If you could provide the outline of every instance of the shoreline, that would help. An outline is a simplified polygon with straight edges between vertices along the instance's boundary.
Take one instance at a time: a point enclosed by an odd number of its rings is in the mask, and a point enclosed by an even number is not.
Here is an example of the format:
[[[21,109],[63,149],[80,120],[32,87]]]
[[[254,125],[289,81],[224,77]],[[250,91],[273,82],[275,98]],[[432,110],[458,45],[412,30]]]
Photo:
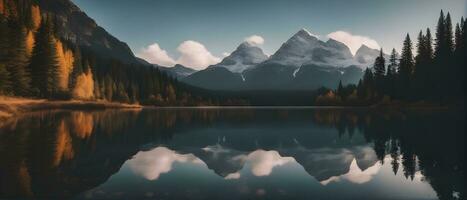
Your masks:
[[[8,97],[0,96],[0,120],[5,120],[25,113],[43,110],[53,110],[57,109],[74,110],[89,110],[112,109],[142,109],[143,106],[136,104],[128,104],[112,102],[102,101],[92,101],[70,100],[56,100],[58,101],[43,99],[33,99],[13,97]]]
[[[430,104],[396,104],[363,106],[345,106],[341,105],[331,106],[273,106],[269,105],[261,106],[161,106],[147,106],[136,104],[131,104],[103,101],[92,101],[70,100],[58,100],[36,99],[0,96],[0,120],[4,120],[10,118],[26,113],[35,111],[46,110],[64,109],[65,110],[91,110],[114,109],[331,109],[354,110],[450,110],[454,107],[447,105],[442,106]],[[453,109],[465,109],[462,107],[456,107]]]

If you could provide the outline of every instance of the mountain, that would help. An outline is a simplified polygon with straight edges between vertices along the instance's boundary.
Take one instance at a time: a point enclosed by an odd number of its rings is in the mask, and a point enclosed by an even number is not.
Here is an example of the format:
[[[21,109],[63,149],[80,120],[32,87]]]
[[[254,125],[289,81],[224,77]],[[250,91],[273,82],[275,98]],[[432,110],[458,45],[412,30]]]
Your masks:
[[[155,65],[153,65],[161,71],[164,72],[168,75],[172,77],[180,80],[196,72],[197,72],[197,70],[190,68],[184,66],[179,64],[177,64],[173,67],[167,67]]]
[[[262,49],[247,42],[242,42],[230,55],[226,57],[218,64],[210,66],[204,70],[199,71],[182,80],[182,81],[194,86],[210,89],[219,90],[238,90],[244,87],[244,77],[241,73],[268,59],[268,56],[263,53]]]
[[[357,51],[354,57],[354,59],[358,65],[362,66],[364,68],[368,67],[372,67],[376,58],[380,55],[380,50],[374,49],[371,48],[365,45],[362,45]],[[389,55],[385,54],[383,54],[383,56],[387,63],[389,60]]]
[[[264,54],[262,49],[247,42],[244,42],[238,46],[236,50],[226,57],[218,64],[209,67],[223,67],[234,73],[240,73],[247,69],[248,69],[268,59],[268,56]]]
[[[330,38],[326,43],[320,40],[305,29],[301,29],[279,48],[279,50],[268,60],[264,63],[272,63],[296,67],[308,64],[314,64],[325,65],[335,67],[344,67],[352,64],[353,58],[349,48],[344,44]]]
[[[62,39],[75,44],[75,45],[87,47],[89,49],[95,54],[105,57],[116,59],[126,63],[136,64],[138,62],[134,55],[126,43],[123,42],[114,37],[101,27],[97,25],[95,21],[89,17],[74,4],[69,0],[39,0],[37,2],[42,12],[43,17],[48,14],[54,16],[55,24],[55,29],[57,33]]]
[[[242,74],[238,73],[234,73],[223,67],[209,67],[204,70],[195,73],[181,80],[186,83],[197,87],[214,90],[238,90],[244,87]]]
[[[330,38],[325,43],[305,29],[301,29],[289,39],[269,58],[265,55],[260,48],[251,45],[247,43],[242,43],[231,55],[227,57],[220,63],[209,67],[208,70],[203,70],[187,77],[184,81],[189,84],[208,89],[245,90],[314,90],[321,87],[336,88],[340,80],[345,84],[357,84],[363,75],[363,69],[373,64],[375,58],[379,55],[379,51],[362,45],[354,58],[349,48],[343,43]],[[229,70],[220,70],[217,68],[224,68]],[[228,83],[219,84],[223,80]]]

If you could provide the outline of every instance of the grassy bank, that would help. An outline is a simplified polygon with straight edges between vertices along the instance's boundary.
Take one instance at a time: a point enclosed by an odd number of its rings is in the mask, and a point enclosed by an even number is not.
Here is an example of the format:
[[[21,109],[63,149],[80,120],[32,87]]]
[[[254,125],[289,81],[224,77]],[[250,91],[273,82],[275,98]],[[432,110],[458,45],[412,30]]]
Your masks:
[[[141,105],[117,103],[104,101],[81,101],[77,100],[65,101],[53,101],[42,99],[34,99],[20,98],[0,96],[0,120],[6,119],[20,114],[28,112],[41,110],[60,109],[78,109],[82,110],[103,109],[115,109],[119,108],[132,109],[138,109],[143,107]]]

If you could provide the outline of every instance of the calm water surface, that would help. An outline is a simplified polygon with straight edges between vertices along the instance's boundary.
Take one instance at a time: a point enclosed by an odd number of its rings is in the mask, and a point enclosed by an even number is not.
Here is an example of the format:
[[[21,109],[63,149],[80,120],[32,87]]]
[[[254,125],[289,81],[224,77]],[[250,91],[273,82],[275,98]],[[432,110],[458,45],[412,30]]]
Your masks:
[[[411,199],[465,199],[464,128],[465,119],[463,113],[425,111],[411,112],[371,112],[362,110],[269,108],[265,109],[240,109],[170,109],[83,111],[56,111],[34,113],[4,122],[0,129],[0,199],[20,198],[47,199],[276,199]]]

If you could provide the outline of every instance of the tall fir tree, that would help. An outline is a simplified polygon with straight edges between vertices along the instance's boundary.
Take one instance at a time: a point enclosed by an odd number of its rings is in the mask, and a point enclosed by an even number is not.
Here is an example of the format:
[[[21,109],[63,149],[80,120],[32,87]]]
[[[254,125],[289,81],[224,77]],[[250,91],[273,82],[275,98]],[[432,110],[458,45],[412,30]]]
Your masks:
[[[387,68],[386,81],[385,81],[387,85],[387,94],[392,97],[394,97],[396,88],[395,83],[396,85],[396,80],[398,64],[397,53],[395,49],[393,48],[389,59],[389,63]]]
[[[366,100],[372,100],[373,96],[374,88],[374,75],[371,69],[369,68],[367,68],[364,73],[363,80],[363,86],[364,90],[363,95]]]
[[[25,28],[15,19],[9,19],[8,22],[9,29],[8,34],[8,44],[6,68],[7,68],[9,75],[9,81],[12,87],[12,93],[17,96],[25,96],[29,94],[30,81],[30,77],[27,68],[28,64],[28,60],[26,48],[26,35]]]
[[[444,36],[446,47],[446,52],[448,56],[451,55],[454,49],[453,36],[453,28],[451,19],[449,11],[447,15],[446,14],[445,25],[445,38]]]
[[[32,84],[35,95],[48,98],[58,91],[58,63],[55,43],[51,25],[48,17],[43,20],[36,35],[36,40],[31,59],[30,67],[32,78]]]
[[[6,19],[3,15],[0,14],[0,94],[4,95],[10,93],[10,80],[8,71],[6,68],[6,64],[8,56],[7,54],[8,46],[8,37],[7,39],[8,31],[8,27]]]
[[[443,56],[444,49],[446,48],[445,32],[446,27],[445,23],[445,19],[443,11],[441,10],[440,16],[438,20],[436,32],[436,38],[435,51],[434,53],[436,58],[438,59]]]
[[[374,75],[376,92],[380,95],[385,93],[385,76],[386,72],[385,61],[382,48],[380,50],[380,55],[375,59],[374,68]]]
[[[412,43],[409,34],[407,34],[405,39],[403,45],[400,62],[398,72],[398,89],[399,97],[405,99],[407,99],[409,94],[409,90],[408,89],[411,84],[411,79],[413,71],[414,65],[413,55],[412,50]]]

